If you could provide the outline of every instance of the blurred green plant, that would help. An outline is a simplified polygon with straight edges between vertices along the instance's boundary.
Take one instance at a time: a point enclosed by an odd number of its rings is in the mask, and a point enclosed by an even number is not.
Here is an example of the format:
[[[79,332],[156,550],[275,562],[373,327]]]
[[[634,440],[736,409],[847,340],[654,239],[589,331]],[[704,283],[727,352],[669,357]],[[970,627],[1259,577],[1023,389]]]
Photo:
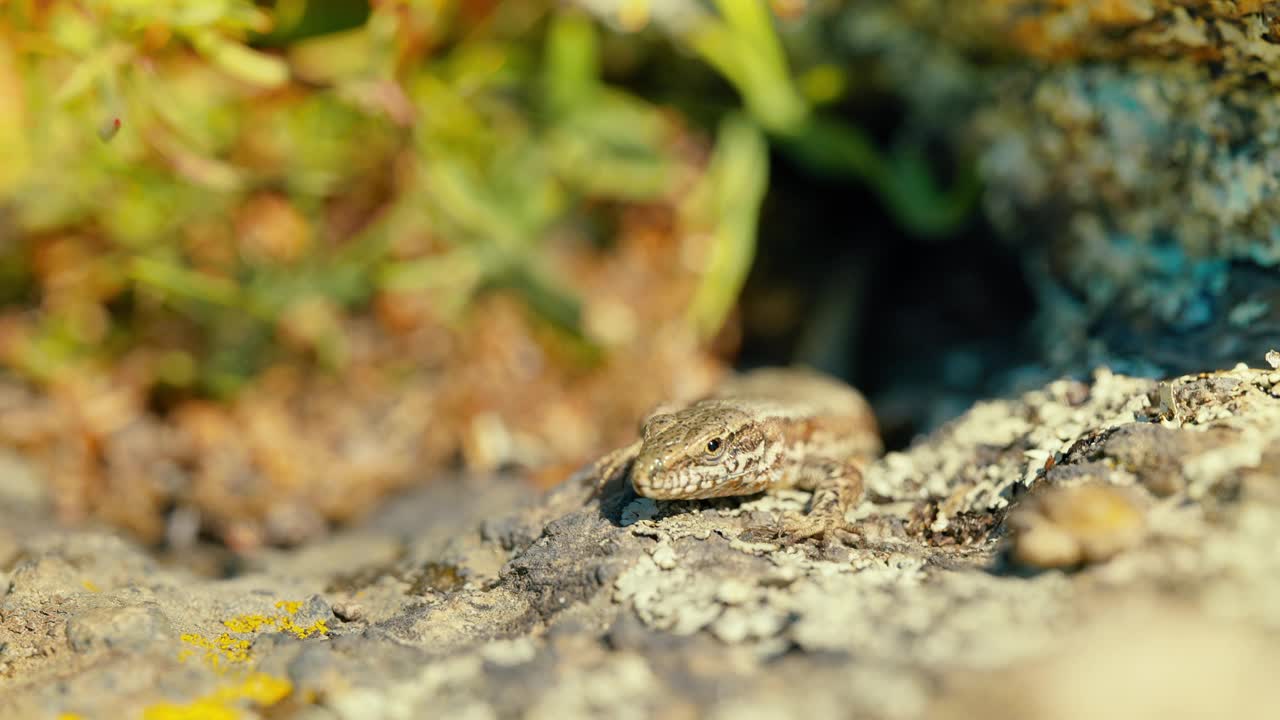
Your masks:
[[[554,226],[585,199],[652,200],[670,188],[670,160],[663,153],[665,125],[656,108],[601,84],[596,29],[583,15],[568,13],[552,16],[540,66],[518,46],[479,44],[461,49],[446,61],[417,75],[407,91],[421,118],[414,130],[420,185],[404,199],[428,211],[449,249],[440,254],[386,264],[379,275],[382,286],[396,290],[433,288],[449,290],[444,305],[460,310],[473,292],[496,285],[520,290],[538,314],[582,341],[579,302],[552,276],[541,251]],[[541,90],[521,108],[507,100],[530,86]]]
[[[478,291],[501,286],[521,293],[535,313],[584,345],[578,299],[547,262],[547,237],[584,202],[653,200],[671,187],[670,127],[657,108],[601,83],[597,29],[582,13],[550,10],[552,3],[528,3],[479,14],[468,2],[390,4],[221,1],[193,3],[111,0],[83,3],[12,2],[0,15],[0,91],[9,111],[0,122],[0,150],[13,161],[0,176],[0,200],[13,210],[20,239],[5,246],[4,276],[22,285],[51,236],[72,233],[73,262],[91,262],[112,280],[94,285],[66,283],[57,299],[44,294],[38,322],[12,359],[29,375],[48,378],[67,365],[127,346],[149,330],[103,316],[104,308],[123,303],[173,331],[168,339],[194,357],[199,372],[183,375],[208,392],[233,392],[276,352],[271,336],[296,317],[316,317],[316,300],[357,311],[379,290],[431,290],[440,310],[456,318]],[[348,238],[326,225],[337,205],[358,216]],[[319,359],[340,363],[343,355],[331,336],[313,338]],[[360,199],[394,170],[397,186],[381,188],[391,203]],[[397,247],[403,238],[420,236],[427,228],[428,250]],[[71,321],[88,312],[96,323]]]
[[[379,292],[427,293],[436,312],[459,323],[477,295],[493,287],[512,290],[591,361],[601,354],[583,328],[582,304],[569,279],[558,275],[552,239],[559,229],[602,205],[675,201],[671,194],[688,166],[666,109],[605,83],[605,37],[585,12],[551,0],[509,3],[444,0],[373,3],[363,0],[205,0],[11,0],[0,8],[0,247],[0,298],[11,322],[0,324],[0,354],[20,371],[43,380],[144,344],[156,348],[162,381],[217,394],[232,393],[281,352],[281,336],[301,345],[321,364],[340,366],[347,358],[340,331],[343,314],[360,314]],[[718,332],[735,303],[754,256],[757,219],[768,179],[767,136],[818,170],[856,176],[873,186],[906,226],[922,233],[941,233],[964,217],[973,195],[970,184],[939,191],[920,153],[908,147],[884,155],[858,129],[822,116],[815,108],[844,91],[840,70],[823,64],[795,76],[764,0],[715,0],[716,13],[698,11],[675,35],[738,90],[746,112],[724,106],[707,171],[680,203],[681,220],[713,238],[687,318],[704,339]]]
[[[716,334],[736,303],[754,257],[757,219],[768,180],[768,155],[764,135],[814,172],[855,179],[872,187],[901,226],[919,236],[934,237],[949,234],[970,217],[980,190],[974,168],[962,163],[952,187],[940,188],[922,148],[904,140],[885,153],[860,128],[820,113],[820,106],[838,99],[847,89],[843,71],[830,63],[818,63],[799,73],[793,72],[774,17],[766,0],[711,0],[711,13],[700,4],[660,4],[652,0],[629,2],[588,2],[596,9],[612,5],[622,26],[641,26],[663,8],[674,16],[665,25],[670,35],[689,48],[736,90],[742,101],[744,114],[723,107],[716,148],[709,171],[686,205],[687,212],[714,235],[712,256],[690,308],[690,318],[704,338]]]
[[[711,337],[722,327],[725,318],[735,305],[754,258],[758,220],[768,181],[768,151],[764,136],[753,122],[738,114],[727,116],[719,131],[717,143],[707,174],[686,205],[686,211],[696,218],[694,225],[710,226],[713,234],[712,251],[703,280],[698,286],[689,308],[691,321],[703,337]]]
[[[938,236],[952,231],[970,215],[979,189],[974,169],[964,165],[953,187],[942,189],[936,182],[922,148],[903,141],[885,155],[861,129],[814,112],[814,103],[838,96],[842,84],[837,69],[822,65],[796,79],[791,71],[776,26],[764,0],[714,0],[719,14],[701,14],[683,33],[683,41],[734,86],[751,116],[785,149],[810,168],[823,173],[850,177],[871,185],[902,226],[922,236]]]

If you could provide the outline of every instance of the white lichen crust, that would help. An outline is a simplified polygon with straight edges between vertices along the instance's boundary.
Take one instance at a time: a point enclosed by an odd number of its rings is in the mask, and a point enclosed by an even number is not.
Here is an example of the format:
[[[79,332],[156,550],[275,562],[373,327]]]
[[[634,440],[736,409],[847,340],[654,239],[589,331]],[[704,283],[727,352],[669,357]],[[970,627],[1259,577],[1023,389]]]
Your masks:
[[[437,487],[395,512],[410,522],[383,520],[314,548],[261,557],[237,579],[202,578],[150,560],[137,546],[96,533],[38,527],[35,505],[0,504],[0,716],[93,715],[102,708],[137,717],[149,708],[215,701],[250,717],[288,707],[336,718],[818,717],[1155,718],[1161,706],[1247,717],[1268,716],[1280,624],[1280,371],[1241,368],[1157,382],[1100,371],[1088,382],[1061,380],[1015,399],[986,402],[904,451],[889,454],[867,467],[868,492],[848,515],[858,537],[803,540],[757,532],[806,507],[809,491],[783,490],[745,498],[638,500],[619,484],[584,505],[585,485],[572,483],[523,509],[498,510],[463,492],[445,505]],[[287,691],[287,700],[262,700],[262,688]],[[206,666],[205,645],[224,666]]]

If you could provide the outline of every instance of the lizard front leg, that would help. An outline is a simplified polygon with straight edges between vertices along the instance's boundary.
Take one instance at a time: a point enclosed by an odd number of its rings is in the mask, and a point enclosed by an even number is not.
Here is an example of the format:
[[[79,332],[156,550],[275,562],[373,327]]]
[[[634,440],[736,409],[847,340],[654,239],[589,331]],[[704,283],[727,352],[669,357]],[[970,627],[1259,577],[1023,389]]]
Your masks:
[[[586,476],[594,485],[592,494],[588,497],[593,498],[601,493],[604,486],[620,472],[625,472],[638,456],[644,444],[645,429],[652,419],[659,416],[670,417],[670,413],[677,409],[672,404],[664,403],[650,411],[640,425],[639,432],[641,437],[628,445],[614,450],[593,463]]]
[[[785,532],[789,536],[799,540],[846,531],[849,527],[845,516],[860,500],[863,490],[863,460],[858,457],[844,460],[825,460],[807,463],[802,470],[798,486],[802,489],[812,489],[813,493],[807,512],[802,518],[789,522]]]
[[[643,440],[637,440],[630,444],[617,449],[607,454],[595,462],[586,474],[586,479],[594,485],[589,499],[600,495],[605,485],[618,475],[626,472],[639,454],[643,444]]]

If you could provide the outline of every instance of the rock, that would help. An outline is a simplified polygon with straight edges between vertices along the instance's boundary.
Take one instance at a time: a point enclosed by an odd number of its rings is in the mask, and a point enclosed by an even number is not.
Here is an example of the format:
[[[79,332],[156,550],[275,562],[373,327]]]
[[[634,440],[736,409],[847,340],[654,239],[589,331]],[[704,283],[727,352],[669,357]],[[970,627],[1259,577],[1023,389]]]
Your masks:
[[[984,189],[979,211],[1013,247],[1039,300],[1035,322],[1036,364],[1074,375],[1102,364],[1130,373],[1162,377],[1248,359],[1262,361],[1279,329],[1280,190],[1271,167],[1280,139],[1272,130],[1279,119],[1280,41],[1273,30],[1274,6],[1262,2],[1187,3],[1170,0],[1101,0],[1089,3],[967,0],[871,0],[845,5],[830,41],[848,56],[864,58],[860,76],[905,101],[900,136],[949,138],[957,156],[972,156]]]
[[[42,509],[46,510],[49,501],[47,487],[30,464],[23,461],[19,456],[0,446],[0,502],[11,507],[17,505],[38,512]]]
[[[101,608],[78,613],[67,625],[67,640],[73,650],[83,653],[95,650],[112,650],[128,652],[139,652],[156,642],[172,636],[173,630],[167,617],[153,604]]]
[[[1089,384],[1055,382],[1016,398],[985,402],[906,450],[884,457],[867,468],[868,498],[855,510],[857,541],[761,539],[752,534],[763,519],[805,508],[807,492],[690,502],[658,502],[641,514],[625,511],[634,499],[619,480],[594,498],[585,484],[568,484],[533,504],[445,487],[404,498],[390,515],[317,544],[250,558],[235,577],[201,577],[168,560],[161,565],[133,543],[97,531],[53,529],[12,535],[11,591],[0,599],[0,717],[133,716],[198,706],[210,712],[338,718],[493,717],[809,717],[817,714],[898,719],[921,717],[1173,717],[1215,707],[1244,716],[1265,714],[1270,630],[1280,626],[1280,482],[1280,400],[1271,394],[1273,370],[1235,369],[1171,380],[1174,415],[1160,408],[1158,383],[1100,371]],[[1071,567],[1075,572],[1007,572],[1008,542],[1015,557],[1035,567]],[[447,501],[445,523],[417,522]]]
[[[1100,484],[1088,484],[1071,487],[1054,487],[1030,497],[1011,513],[1008,522],[1014,533],[1013,556],[1021,564],[1041,568],[1063,568],[1104,561],[1140,543],[1145,533],[1145,512],[1132,493],[1123,488]]]
[[[930,716],[944,720],[979,717],[1001,720],[1067,720],[1075,717],[1105,720],[1187,720],[1210,717],[1265,717],[1274,711],[1270,698],[1274,665],[1280,658],[1275,644],[1232,622],[1207,618],[1198,612],[1147,596],[1115,607],[1098,608],[1096,619],[1036,657],[994,675],[958,677],[935,703]]]

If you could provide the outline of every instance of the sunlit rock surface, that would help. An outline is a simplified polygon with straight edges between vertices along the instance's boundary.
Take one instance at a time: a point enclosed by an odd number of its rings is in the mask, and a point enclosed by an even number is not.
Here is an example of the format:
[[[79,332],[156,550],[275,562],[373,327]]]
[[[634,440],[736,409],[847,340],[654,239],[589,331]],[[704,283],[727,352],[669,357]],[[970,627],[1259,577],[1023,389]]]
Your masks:
[[[1202,711],[1266,714],[1280,613],[1280,371],[1239,368],[1160,383],[1099,371],[1090,382],[1058,381],[1014,400],[985,402],[907,450],[884,457],[869,469],[867,498],[852,514],[860,535],[852,543],[789,543],[766,532],[784,511],[802,509],[808,496],[798,492],[736,500],[654,503],[617,486],[592,500],[585,485],[571,483],[542,498],[477,493],[466,481],[441,483],[397,501],[370,522],[317,545],[236,559],[212,549],[179,558],[154,555],[104,532],[59,530],[47,523],[47,501],[16,458],[5,458],[0,478],[0,716],[134,717],[183,710],[239,708],[247,717],[358,718],[471,717],[812,717],[817,713],[857,717],[1192,718]],[[1066,562],[1042,563],[1013,546],[1018,515],[1055,519],[1057,531],[1082,543],[1117,537],[1103,552],[1078,552]],[[1114,501],[1070,488],[1110,489],[1128,499],[1119,513]]]

